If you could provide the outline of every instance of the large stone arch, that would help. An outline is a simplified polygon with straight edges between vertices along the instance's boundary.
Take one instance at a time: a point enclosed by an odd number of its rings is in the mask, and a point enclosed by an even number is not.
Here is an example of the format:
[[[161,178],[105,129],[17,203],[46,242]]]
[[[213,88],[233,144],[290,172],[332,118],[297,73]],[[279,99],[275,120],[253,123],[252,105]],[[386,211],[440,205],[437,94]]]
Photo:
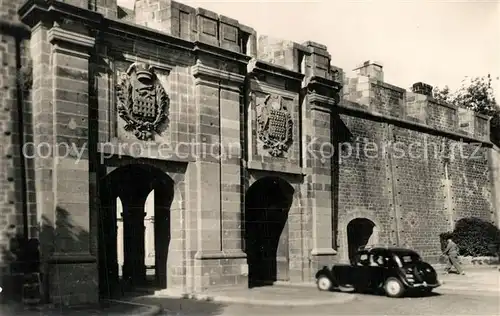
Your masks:
[[[172,276],[169,275],[167,266],[171,265],[170,253],[172,229],[182,230],[182,227],[176,227],[177,220],[172,217],[179,208],[184,208],[184,200],[183,175],[175,172],[167,173],[165,169],[149,163],[130,161],[123,161],[104,169],[99,182],[99,190],[100,204],[98,220],[99,278],[101,296],[110,296],[131,286],[136,287],[148,287],[152,289],[166,288]],[[118,197],[121,201],[122,208],[124,260],[122,276],[118,277],[118,262],[115,257],[118,248],[116,229],[116,203]],[[146,244],[146,207],[154,207],[153,216],[147,220],[152,222],[154,233],[154,240]],[[154,263],[147,265],[145,258],[147,244],[154,244]],[[154,193],[154,205],[146,206],[146,200]]]
[[[374,215],[372,211],[364,210],[356,210],[353,212],[351,212],[347,215],[339,219],[338,234],[340,248],[338,252],[341,261],[345,262],[349,262],[349,252],[348,229],[348,224],[357,219],[364,219],[368,220],[373,223],[373,231],[368,243],[373,245],[376,244],[380,244],[382,240],[381,235],[381,231],[382,227],[380,223]]]

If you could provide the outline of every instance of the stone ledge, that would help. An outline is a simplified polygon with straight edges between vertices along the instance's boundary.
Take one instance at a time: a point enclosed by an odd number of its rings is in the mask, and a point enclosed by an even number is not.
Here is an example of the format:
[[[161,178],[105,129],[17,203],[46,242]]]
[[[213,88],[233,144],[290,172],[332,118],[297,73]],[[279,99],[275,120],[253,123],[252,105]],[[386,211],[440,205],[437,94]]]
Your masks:
[[[81,22],[88,23],[98,26],[103,25],[104,16],[100,13],[90,10],[81,8],[61,1],[49,0],[48,1],[42,0],[29,0],[19,8],[18,12],[21,21],[31,27],[35,25],[45,17],[50,16],[54,16],[65,17],[76,20]]]
[[[352,114],[360,114],[368,117],[374,121],[381,121],[400,126],[404,126],[408,129],[413,130],[420,130],[427,133],[433,133],[446,136],[454,140],[458,140],[475,143],[480,143],[489,147],[493,145],[490,141],[480,139],[450,131],[436,128],[422,123],[416,122],[406,118],[405,119],[393,117],[385,115],[359,107],[358,103],[343,99],[337,106],[341,114],[347,113]]]
[[[124,151],[123,147],[128,144],[124,142],[123,144],[115,143],[111,144],[111,146],[106,146],[102,148],[98,148],[98,152],[101,156],[99,159],[103,161],[107,160],[113,157],[122,158],[142,159],[155,160],[165,161],[182,162],[187,163],[196,161],[196,157],[195,157],[189,153],[180,155],[173,150],[169,150],[164,152],[159,152],[159,146],[160,145],[156,144],[150,148],[155,150],[148,155],[144,154],[141,149],[141,154],[137,155],[130,152],[130,150]]]
[[[314,256],[325,256],[336,255],[337,253],[337,251],[332,248],[315,248],[311,250],[311,255]]]
[[[331,112],[330,108],[325,106],[325,105],[334,106],[337,104],[336,99],[332,98],[315,93],[310,93],[307,95],[310,103],[314,103],[315,104],[311,105],[311,110],[317,110],[326,112],[330,113]],[[321,105],[316,105],[316,104],[320,104]]]
[[[202,250],[195,253],[194,259],[201,260],[206,260],[227,259],[246,259],[247,257],[246,253],[242,251],[214,251],[206,250],[204,251]]]
[[[247,70],[249,74],[261,74],[284,78],[290,80],[299,82],[304,78],[304,74],[299,73],[278,65],[263,61],[257,60],[258,59],[253,59],[248,62]]]
[[[66,30],[56,26],[52,28],[48,31],[48,42],[56,42],[58,41],[65,42],[81,46],[87,48],[92,48],[95,44],[95,39],[91,37]]]
[[[198,60],[196,64],[191,67],[192,71],[192,75],[196,78],[202,76],[213,78],[230,82],[234,82],[238,84],[243,84],[245,80],[245,76],[240,74],[235,73],[220,69],[210,67],[203,64]]]
[[[220,58],[224,60],[230,60],[245,64],[252,58],[247,55],[229,50],[223,48],[199,41],[195,41],[194,43],[193,51],[198,54],[203,53]]]
[[[265,163],[258,161],[252,160],[247,162],[247,169],[253,170],[266,171],[272,171],[276,172],[287,173],[297,175],[302,175],[303,173],[303,169],[298,166],[287,166],[287,163],[280,163],[276,162],[270,163]]]
[[[390,90],[396,91],[403,94],[407,93],[406,89],[390,84],[383,81],[378,80],[372,77],[369,77],[369,83],[371,83]]]

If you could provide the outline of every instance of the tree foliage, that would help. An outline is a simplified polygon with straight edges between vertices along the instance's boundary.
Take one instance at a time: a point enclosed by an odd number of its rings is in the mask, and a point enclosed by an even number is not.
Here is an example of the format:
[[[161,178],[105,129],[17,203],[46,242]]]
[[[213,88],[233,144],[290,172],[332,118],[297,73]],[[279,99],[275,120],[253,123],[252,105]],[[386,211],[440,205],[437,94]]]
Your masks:
[[[493,87],[493,80],[490,74],[486,76],[480,77],[466,77],[462,82],[462,86],[455,91],[451,91],[448,86],[444,86],[443,88],[435,87],[433,91],[434,98],[462,108],[470,109],[478,113],[484,114],[492,117],[490,124],[490,129],[491,140],[500,146],[500,107],[495,98]],[[498,76],[495,80],[499,80]]]
[[[493,115],[499,112],[500,108],[495,98],[492,83],[493,79],[489,73],[486,77],[467,77],[463,80],[460,88],[452,92],[447,85],[443,88],[435,87],[433,93],[435,99],[441,100],[459,107],[470,109],[476,112],[488,115]]]
[[[463,256],[497,256],[498,254],[500,242],[500,230],[493,224],[479,218],[469,217],[458,220],[453,231],[440,234],[442,249],[446,246],[446,241],[449,237],[456,243],[459,249],[459,254]]]

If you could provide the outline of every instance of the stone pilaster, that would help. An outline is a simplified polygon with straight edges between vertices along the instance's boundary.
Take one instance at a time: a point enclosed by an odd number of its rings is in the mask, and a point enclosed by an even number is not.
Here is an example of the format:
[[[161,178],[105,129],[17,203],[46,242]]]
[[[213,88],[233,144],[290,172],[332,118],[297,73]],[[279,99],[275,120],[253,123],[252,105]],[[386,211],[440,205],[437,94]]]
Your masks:
[[[54,161],[52,174],[54,199],[53,220],[56,237],[54,251],[50,260],[49,279],[53,299],[66,303],[96,302],[97,298],[96,284],[97,268],[94,255],[90,250],[90,237],[92,233],[90,223],[90,202],[89,195],[90,177],[88,149],[89,125],[89,76],[89,58],[95,42],[94,38],[88,34],[88,31],[82,28],[80,32],[70,31],[55,23],[48,33],[48,39],[51,44],[52,63],[51,67],[53,88],[52,102],[53,106],[53,135],[58,152]],[[72,283],[77,282],[86,284],[87,293],[73,292]]]
[[[333,96],[325,96],[312,91],[318,90],[314,87],[326,87],[330,86],[334,90],[340,88],[335,82],[318,77],[312,77],[308,85],[309,92],[307,96],[307,103],[304,108],[306,112],[303,115],[305,123],[308,127],[304,131],[305,136],[307,141],[304,146],[311,144],[305,151],[308,174],[305,179],[307,190],[307,205],[310,210],[312,219],[312,249],[310,254],[312,258],[313,270],[318,268],[324,262],[331,261],[332,257],[336,252],[333,248],[333,230],[336,229],[332,226],[334,213],[332,201],[332,172],[333,142],[331,138],[331,108],[337,104]]]
[[[97,267],[95,254],[91,250],[91,243],[90,206],[89,189],[91,182],[90,178],[88,146],[89,128],[89,59],[95,43],[94,37],[86,26],[61,16],[56,20],[49,20],[50,16],[42,11],[48,8],[33,3],[33,8],[23,7],[20,13],[24,21],[32,26],[31,56],[33,63],[33,125],[35,180],[37,191],[36,199],[39,227],[39,237],[42,256],[42,268],[45,299],[57,304],[76,304],[97,302],[98,298],[97,284]]]
[[[328,265],[332,260],[336,252],[333,248],[333,236],[335,227],[332,226],[334,213],[332,199],[332,173],[334,145],[331,133],[333,127],[331,115],[332,109],[338,102],[338,93],[341,87],[339,83],[330,78],[329,65],[330,57],[324,46],[316,43],[306,43],[312,54],[306,57],[306,62],[308,70],[304,84],[306,87],[307,93],[302,115],[303,119],[303,134],[305,139],[303,152],[305,165],[307,172],[305,179],[307,193],[305,203],[311,212],[312,230],[311,268],[314,272],[323,265]]]
[[[241,156],[240,137],[240,88],[244,82],[244,76],[224,69],[215,69],[206,65],[200,58],[192,69],[195,80],[195,92],[198,111],[198,129],[197,137],[198,151],[197,160],[191,168],[196,170],[195,186],[197,187],[196,219],[197,225],[197,251],[195,255],[194,272],[194,289],[198,291],[211,286],[246,284],[246,278],[242,276],[240,272],[245,264],[245,255],[241,249],[241,208],[240,191],[241,171],[240,160]]]

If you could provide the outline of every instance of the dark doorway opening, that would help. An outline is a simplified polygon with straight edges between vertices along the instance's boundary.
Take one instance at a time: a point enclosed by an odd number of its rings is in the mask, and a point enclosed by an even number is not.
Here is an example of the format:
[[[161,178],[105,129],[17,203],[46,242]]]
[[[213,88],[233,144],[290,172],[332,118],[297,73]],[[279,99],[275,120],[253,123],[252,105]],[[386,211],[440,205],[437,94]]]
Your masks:
[[[287,280],[289,267],[288,242],[288,234],[287,223],[288,213],[292,204],[294,191],[293,187],[286,181],[276,177],[265,177],[255,182],[248,190],[245,197],[245,231],[244,236],[249,272],[248,277],[249,287],[253,287],[273,284],[276,280]]]
[[[133,164],[118,168],[102,179],[99,185],[100,197],[98,247],[99,251],[99,288],[101,297],[106,298],[122,295],[126,292],[140,289],[162,289],[167,287],[167,261],[170,238],[170,208],[174,195],[174,181],[161,170],[145,164]]]
[[[352,263],[353,257],[358,249],[363,246],[366,246],[369,240],[373,233],[375,225],[371,220],[364,218],[356,218],[349,222],[347,226],[348,250],[349,258]]]

